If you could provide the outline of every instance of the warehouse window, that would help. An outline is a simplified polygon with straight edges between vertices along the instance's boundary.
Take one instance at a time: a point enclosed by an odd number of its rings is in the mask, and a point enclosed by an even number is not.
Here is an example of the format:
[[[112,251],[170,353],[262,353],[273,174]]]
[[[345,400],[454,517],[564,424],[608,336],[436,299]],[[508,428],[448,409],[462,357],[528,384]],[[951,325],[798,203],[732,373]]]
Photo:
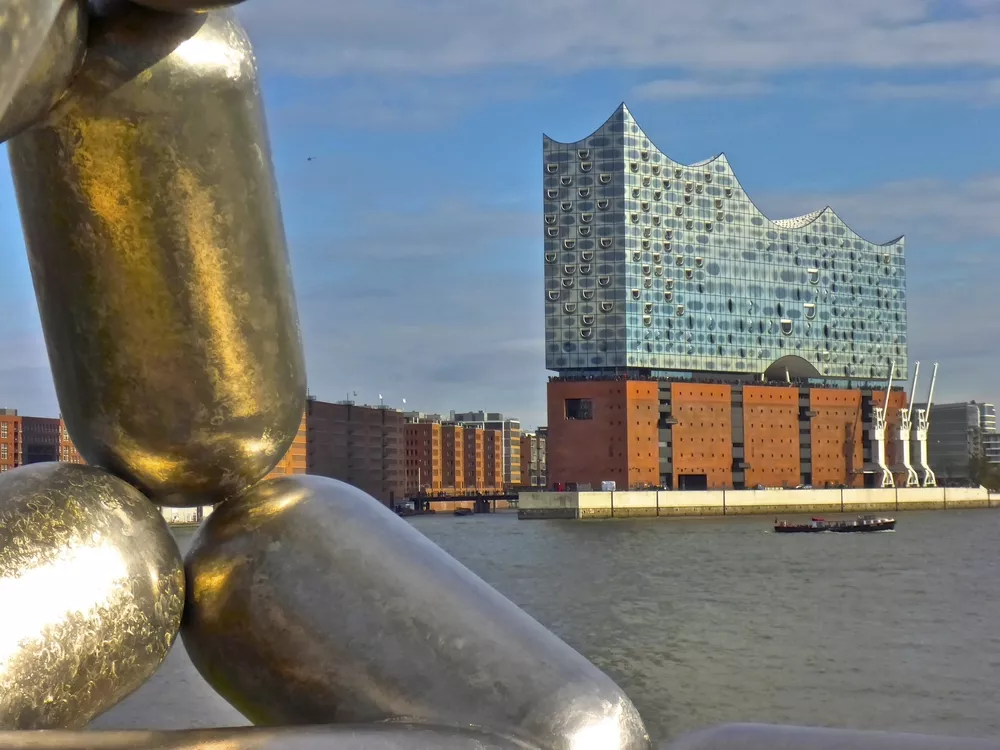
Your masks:
[[[591,399],[565,399],[565,415],[567,420],[589,420],[593,419],[593,407]]]

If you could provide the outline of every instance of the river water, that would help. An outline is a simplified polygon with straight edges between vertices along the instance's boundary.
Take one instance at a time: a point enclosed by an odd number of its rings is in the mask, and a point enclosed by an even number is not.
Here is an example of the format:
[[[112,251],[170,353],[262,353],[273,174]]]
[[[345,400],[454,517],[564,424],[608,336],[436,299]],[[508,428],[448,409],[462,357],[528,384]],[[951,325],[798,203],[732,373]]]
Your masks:
[[[409,521],[611,675],[637,703],[655,740],[662,741],[694,728],[730,721],[791,723],[977,736],[1000,735],[1000,554],[1000,512],[983,510],[902,514],[895,534],[774,535],[768,531],[771,518],[621,520],[600,522],[518,521],[513,515],[420,517]],[[99,728],[173,728],[238,725],[247,723],[202,681],[178,643],[161,670],[137,692],[93,723]],[[183,549],[190,543],[191,531],[176,532]]]

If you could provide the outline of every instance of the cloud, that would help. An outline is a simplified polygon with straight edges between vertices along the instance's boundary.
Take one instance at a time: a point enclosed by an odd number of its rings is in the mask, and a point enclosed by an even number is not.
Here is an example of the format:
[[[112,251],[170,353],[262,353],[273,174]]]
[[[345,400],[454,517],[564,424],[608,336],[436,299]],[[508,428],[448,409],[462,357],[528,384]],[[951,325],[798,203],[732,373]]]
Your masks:
[[[540,218],[534,210],[464,197],[436,199],[402,211],[390,210],[391,201],[364,199],[349,204],[347,221],[336,216],[297,230],[292,241],[292,260],[312,391],[319,399],[336,400],[357,390],[359,400],[375,404],[379,392],[395,407],[406,397],[408,408],[431,412],[481,409],[506,412],[531,425],[544,424],[545,416]]]
[[[880,82],[864,86],[858,92],[866,98],[877,100],[934,100],[960,102],[984,106],[996,105],[1000,100],[1000,77],[983,80],[956,80],[937,83],[896,83]]]
[[[764,193],[753,196],[761,209],[774,218],[800,215],[829,204],[853,229],[875,242],[887,241],[902,233],[906,233],[911,249],[929,253],[932,248],[1000,239],[1000,213],[995,209],[1000,203],[1000,173],[990,172],[964,179],[925,178],[886,182],[869,188],[849,192],[805,193],[788,194]]]
[[[462,199],[439,199],[422,210],[387,211],[381,208],[358,211],[349,227],[340,229],[340,239],[344,244],[364,248],[365,257],[380,262],[408,260],[461,261],[463,255],[488,265],[492,255],[515,241],[523,241],[538,237],[539,220],[535,213],[512,207],[478,205]],[[332,227],[321,224],[313,229],[328,236]]]
[[[772,93],[776,90],[773,84],[759,80],[726,80],[669,78],[650,81],[635,87],[632,91],[633,98],[641,100],[711,98],[736,98],[755,97]]]
[[[387,286],[380,295],[345,289],[300,298],[300,310],[307,347],[311,391],[320,398],[335,400],[357,390],[359,399],[374,402],[380,392],[391,405],[400,406],[404,397],[408,408],[431,412],[484,409],[505,412],[531,425],[544,424],[544,341],[542,331],[542,283],[540,273],[447,276],[429,272],[410,284]]]
[[[53,406],[56,402],[55,391],[50,370],[48,364],[38,367],[18,367],[0,370],[0,388],[4,401],[0,407],[16,409],[21,416],[33,416],[52,417],[57,416]]]
[[[467,77],[459,75],[443,77],[408,74],[374,76],[354,75],[342,77],[336,86],[324,90],[322,97],[297,98],[292,102],[277,104],[268,116],[284,128],[299,130],[313,130],[325,127],[371,131],[389,130],[422,131],[434,130],[465,114],[469,109],[482,104],[497,106],[509,101],[529,97],[535,88],[535,82],[520,76]]]
[[[906,101],[946,101],[988,107],[1000,104],[1000,78],[961,79],[916,83],[885,81],[866,83],[835,83],[825,82],[819,85],[814,81],[783,82],[780,87],[775,81],[762,78],[740,78],[709,76],[684,78],[666,78],[649,81],[632,88],[632,97],[638,100],[731,99],[754,98],[779,94],[784,98],[819,99],[832,96],[877,101],[893,100]]]
[[[808,194],[765,193],[754,196],[759,206],[770,216],[798,215],[819,206],[830,205],[858,232],[878,242],[905,232],[907,237],[907,280],[909,324],[910,361],[942,362],[937,400],[998,399],[995,374],[1000,367],[1000,352],[995,345],[1000,339],[1000,316],[982,312],[996,297],[1000,273],[1000,259],[995,250],[1000,240],[1000,214],[994,209],[1000,202],[1000,173],[986,173],[963,180],[917,179],[888,182],[857,191]]]
[[[57,411],[54,385],[37,315],[32,320],[33,325],[16,328],[8,322],[9,331],[0,326],[0,331],[3,335],[3,355],[0,359],[0,408],[16,408],[20,414],[27,416],[56,416]]]
[[[926,0],[842,0],[832,3],[768,0],[734,4],[728,0],[618,0],[507,0],[503,3],[488,3],[483,0],[429,0],[419,3],[391,0],[325,4],[312,0],[287,0],[281,3],[248,3],[239,8],[267,64],[298,75],[325,76],[351,73],[452,75],[512,66],[542,67],[562,74],[602,68],[668,67],[686,70],[763,71],[827,68],[861,68],[1000,67],[1000,18],[986,2],[967,2],[942,15],[940,5]]]

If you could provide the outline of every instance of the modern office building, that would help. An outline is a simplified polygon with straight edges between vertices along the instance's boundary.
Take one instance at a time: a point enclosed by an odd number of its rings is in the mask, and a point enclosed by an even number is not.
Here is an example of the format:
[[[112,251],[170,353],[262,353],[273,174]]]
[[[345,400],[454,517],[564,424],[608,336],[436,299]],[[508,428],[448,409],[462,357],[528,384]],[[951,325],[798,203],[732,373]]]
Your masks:
[[[1000,464],[1000,435],[997,431],[996,412],[994,404],[988,403],[978,403],[979,413],[980,449],[982,458],[990,464]]]
[[[884,401],[891,370],[899,385],[907,378],[907,321],[903,238],[877,245],[856,234],[829,207],[792,219],[771,220],[760,212],[739,183],[724,154],[689,166],[674,161],[657,149],[623,104],[601,128],[579,141],[564,143],[543,136],[544,259],[546,367],[558,373],[549,383],[548,483],[567,484],[614,480],[620,486],[713,487],[878,484],[903,455],[891,438],[907,396],[894,388],[885,439],[872,437],[878,409]]]
[[[979,412],[979,427],[982,434],[992,434],[997,432],[996,410],[994,404],[990,403],[978,403],[977,405]]]
[[[1000,464],[1000,433],[992,432],[994,433],[987,433],[982,435],[982,445],[983,457],[988,463],[995,464]]]
[[[1000,438],[997,434],[994,404],[971,402],[935,404],[931,407],[928,440],[931,467],[941,484],[965,483],[972,479],[972,458],[981,458],[994,463],[1000,463]]]

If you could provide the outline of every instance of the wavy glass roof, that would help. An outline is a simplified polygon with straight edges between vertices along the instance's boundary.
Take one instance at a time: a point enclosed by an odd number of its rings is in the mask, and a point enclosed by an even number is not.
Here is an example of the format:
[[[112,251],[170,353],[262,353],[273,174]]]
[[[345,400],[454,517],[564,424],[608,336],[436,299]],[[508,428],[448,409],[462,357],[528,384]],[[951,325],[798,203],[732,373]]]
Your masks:
[[[547,368],[559,371],[632,367],[654,370],[759,374],[773,373],[775,363],[802,360],[822,378],[878,380],[886,378],[892,362],[904,378],[907,352],[905,267],[902,236],[880,246],[858,235],[828,207],[797,217],[773,220],[764,215],[742,188],[724,154],[689,165],[672,160],[654,145],[623,104],[600,128],[581,140],[565,144],[543,136],[543,170],[546,354]]]
[[[711,166],[717,163],[725,165],[725,169],[739,183],[738,178],[732,169],[724,152],[709,158],[689,164],[684,164],[673,159],[656,145],[635,121],[626,104],[622,103],[602,127],[581,140],[573,142],[561,142],[543,134],[543,139],[552,143],[564,146],[571,146],[582,143],[596,135],[616,121],[627,121],[634,124],[639,134],[649,141],[651,148],[656,150],[670,165],[689,169]],[[768,222],[783,228],[802,228],[824,215],[830,220],[841,224],[855,236],[866,241],[887,246],[898,244],[905,239],[902,235],[884,243],[876,243],[863,237],[852,229],[831,207],[827,206],[798,217],[772,219],[757,209],[760,216]],[[753,202],[748,193],[748,198]]]

